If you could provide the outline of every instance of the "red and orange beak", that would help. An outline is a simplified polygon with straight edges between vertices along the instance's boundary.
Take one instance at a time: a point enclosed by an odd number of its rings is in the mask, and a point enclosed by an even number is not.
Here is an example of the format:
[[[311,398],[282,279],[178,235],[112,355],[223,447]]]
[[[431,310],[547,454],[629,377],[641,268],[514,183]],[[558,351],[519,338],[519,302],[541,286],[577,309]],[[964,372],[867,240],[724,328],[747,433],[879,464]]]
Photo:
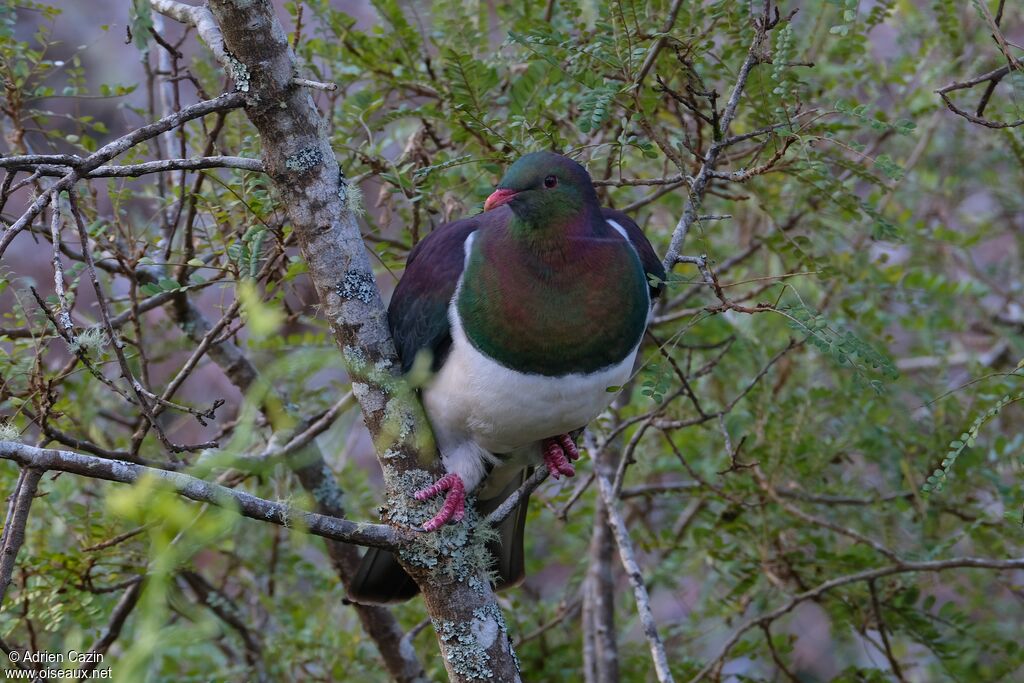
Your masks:
[[[517,195],[516,191],[508,189],[496,189],[486,200],[484,204],[484,212],[488,211],[508,203]]]

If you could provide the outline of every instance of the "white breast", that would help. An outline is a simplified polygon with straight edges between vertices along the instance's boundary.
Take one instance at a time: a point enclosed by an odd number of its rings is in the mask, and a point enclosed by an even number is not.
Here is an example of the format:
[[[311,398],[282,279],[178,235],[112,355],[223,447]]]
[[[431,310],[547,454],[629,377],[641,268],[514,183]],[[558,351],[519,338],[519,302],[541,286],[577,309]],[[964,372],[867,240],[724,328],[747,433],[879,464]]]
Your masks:
[[[618,387],[626,382],[633,366],[636,348],[620,363],[592,373],[553,377],[519,372],[506,367],[487,357],[474,347],[466,336],[452,305],[449,314],[453,344],[446,362],[423,392],[424,404],[435,430],[460,440],[470,439],[491,453],[507,453],[537,441],[583,427],[603,411],[615,396],[608,387]],[[448,440],[438,433],[439,442]]]

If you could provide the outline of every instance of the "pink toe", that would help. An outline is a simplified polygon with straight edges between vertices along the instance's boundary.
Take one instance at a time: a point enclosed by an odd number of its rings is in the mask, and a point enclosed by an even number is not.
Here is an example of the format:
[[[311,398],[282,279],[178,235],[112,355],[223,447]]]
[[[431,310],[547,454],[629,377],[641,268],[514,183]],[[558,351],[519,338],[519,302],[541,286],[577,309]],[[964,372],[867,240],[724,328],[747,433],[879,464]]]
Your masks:
[[[580,458],[580,454],[576,445],[572,438],[567,434],[563,434],[556,437],[556,438],[564,453],[568,458],[570,460],[574,461]]]
[[[550,475],[557,480],[562,475],[572,478],[575,474],[575,470],[569,462],[563,449],[561,444],[559,443],[560,439],[556,437],[545,441],[543,449],[544,460]]]
[[[422,530],[429,532],[433,531],[450,521],[459,522],[465,515],[465,487],[460,477],[453,473],[448,473],[432,486],[413,495],[420,501],[436,495],[444,490],[448,491],[444,502],[436,515],[422,525]]]

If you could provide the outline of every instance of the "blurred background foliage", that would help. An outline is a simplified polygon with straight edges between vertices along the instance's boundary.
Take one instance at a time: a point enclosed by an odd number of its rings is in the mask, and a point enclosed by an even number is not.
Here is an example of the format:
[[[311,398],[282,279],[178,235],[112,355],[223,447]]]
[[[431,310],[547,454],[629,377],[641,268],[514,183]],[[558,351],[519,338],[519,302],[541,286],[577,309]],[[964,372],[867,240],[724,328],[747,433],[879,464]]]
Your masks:
[[[717,170],[738,176],[714,180],[699,212],[689,236],[683,253],[706,256],[731,302],[775,307],[755,314],[726,309],[691,264],[677,267],[628,398],[594,424],[586,444],[632,452],[622,502],[678,679],[695,675],[738,624],[830,579],[886,564],[885,555],[819,522],[856,530],[909,560],[1020,557],[1024,552],[1023,397],[1024,128],[988,129],[947,111],[935,89],[1006,64],[978,3],[995,12],[1017,58],[1024,56],[1024,8],[1013,2],[804,0],[787,3],[741,99],[731,135],[775,128],[725,151]],[[683,181],[721,132],[717,123],[753,37],[750,2],[679,2],[677,20],[666,29],[673,3],[664,1],[347,2],[309,1],[278,6],[308,78],[337,83],[336,92],[315,92],[344,172],[362,196],[364,231],[386,293],[395,283],[411,245],[448,220],[477,212],[509,161],[535,148],[562,150],[587,165],[607,205],[629,210],[663,255],[688,195]],[[378,681],[384,674],[317,540],[149,490],[48,474],[0,621],[4,641],[46,650],[84,649],[98,637],[122,593],[147,576],[138,605],[108,658],[116,680],[315,680]],[[217,318],[241,299],[225,328],[301,418],[320,415],[348,390],[342,365],[264,175],[224,169],[90,182],[80,200],[100,258],[128,267],[177,265],[176,275],[142,284],[102,271],[118,313],[162,292],[184,292]],[[152,433],[132,444],[139,421],[133,407],[79,365],[42,314],[28,287],[55,304],[47,226],[16,241],[1,265],[0,408],[3,438],[73,446],[76,441],[185,467],[268,498],[310,504],[286,466],[256,460],[277,426],[209,362],[190,375],[174,400],[205,410],[217,398],[228,400],[208,427],[173,409],[161,416],[173,442],[219,439],[221,449],[170,457]],[[1024,574],[976,569],[888,577],[843,585],[772,623],[771,647],[760,629],[747,632],[715,673],[723,680],[780,680],[779,657],[799,681],[892,680],[870,590],[874,590],[904,680],[1005,681],[1023,676]],[[166,102],[166,52],[147,31],[150,25],[185,54],[173,65],[184,104],[230,87],[207,50],[138,3],[112,3],[84,18],[81,5],[14,2],[0,9],[5,154],[87,152],[160,114]],[[580,675],[580,589],[588,567],[596,488],[585,489],[589,462],[575,481],[546,485],[535,495],[528,525],[528,581],[501,596],[527,680],[559,680]],[[349,410],[318,441],[343,486],[352,519],[376,519],[379,473],[357,413]],[[122,329],[136,372],[159,394],[196,347],[158,307]],[[618,571],[616,604],[623,681],[654,680],[627,584]],[[122,163],[203,153],[216,116],[125,154]],[[1024,71],[1017,68],[994,89],[985,117],[1009,122],[1024,115]],[[232,113],[207,152],[259,157],[259,139],[242,116]],[[81,262],[65,252],[69,302],[82,329],[98,320]],[[97,367],[116,378],[109,339],[84,332],[76,339]],[[433,637],[421,631],[413,640],[432,676],[444,679]],[[183,209],[195,213],[192,244],[165,229]],[[425,611],[416,600],[395,609],[405,627],[420,625]],[[9,225],[30,199],[30,186],[11,196],[2,217]],[[951,95],[972,111],[983,87]],[[783,500],[768,496],[749,464],[755,463]],[[0,490],[12,491],[18,471],[2,466]],[[657,40],[665,44],[646,74],[644,61]],[[135,46],[124,45],[125,25],[134,27]]]

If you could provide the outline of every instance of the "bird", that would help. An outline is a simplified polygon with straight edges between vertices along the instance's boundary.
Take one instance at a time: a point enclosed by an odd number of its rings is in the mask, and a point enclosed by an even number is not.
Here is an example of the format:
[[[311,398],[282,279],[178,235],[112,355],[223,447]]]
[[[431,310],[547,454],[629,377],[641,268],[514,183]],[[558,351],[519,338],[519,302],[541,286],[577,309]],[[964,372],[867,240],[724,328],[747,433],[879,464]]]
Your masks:
[[[412,249],[388,307],[388,320],[404,373],[408,373],[420,357],[429,357],[431,374],[419,394],[446,472],[436,483],[414,494],[417,501],[445,496],[438,513],[421,526],[427,533],[463,519],[468,494],[475,493],[477,511],[483,516],[494,510],[525,481],[535,467],[545,466],[552,477],[573,477],[579,452],[573,437],[610,405],[630,376],[657,297],[664,288],[665,270],[641,228],[624,212],[602,208],[588,171],[576,161],[554,152],[541,151],[524,154],[510,166],[478,215],[448,223],[432,231]],[[389,551],[370,548],[347,592],[351,601],[377,604],[405,601],[419,590]],[[498,540],[488,547],[496,562],[496,589],[516,585],[525,577],[523,545],[527,500],[498,527]]]

